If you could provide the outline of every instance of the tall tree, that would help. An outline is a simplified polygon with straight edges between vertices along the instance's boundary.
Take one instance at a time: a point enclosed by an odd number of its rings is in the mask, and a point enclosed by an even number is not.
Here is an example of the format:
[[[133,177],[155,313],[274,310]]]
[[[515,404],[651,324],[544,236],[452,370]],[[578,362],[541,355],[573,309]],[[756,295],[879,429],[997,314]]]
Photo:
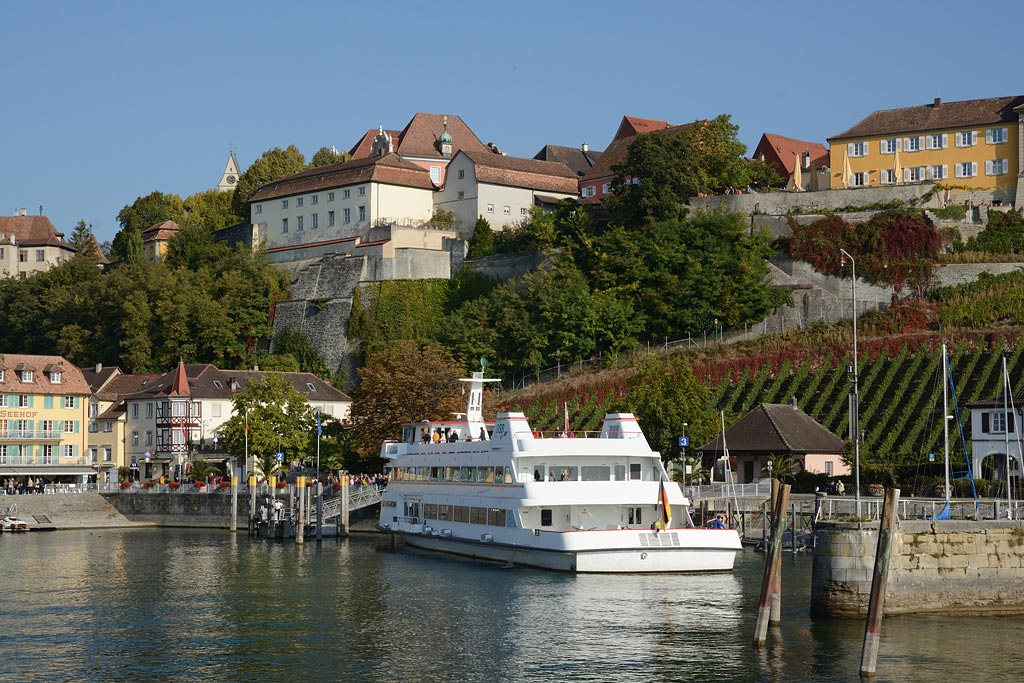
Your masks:
[[[211,233],[226,227],[234,225],[249,220],[249,215],[247,211],[244,215],[237,215],[233,209],[233,193],[217,190],[209,190],[191,195],[183,201],[186,214],[183,226],[201,226]]]
[[[276,147],[263,153],[240,177],[232,198],[232,208],[235,215],[246,217],[250,215],[249,211],[248,200],[257,189],[268,182],[300,172],[306,168],[305,158],[295,145],[289,145],[285,150]]]
[[[71,246],[78,252],[82,251],[92,233],[92,225],[87,223],[83,220],[79,220],[76,224],[68,241]]]
[[[312,158],[309,164],[310,168],[320,167],[342,162],[350,158],[350,155],[346,152],[339,152],[335,149],[324,146],[317,151]]]
[[[354,392],[351,413],[354,426],[350,433],[349,444],[362,459],[373,459],[378,455],[383,440],[399,436],[402,423],[450,417],[451,413],[460,410],[458,378],[463,374],[461,368],[446,350],[436,345],[421,347],[412,341],[402,341],[370,355],[359,372],[361,383]]]
[[[180,196],[175,194],[166,194],[155,191],[144,197],[139,197],[131,204],[124,207],[116,217],[121,227],[113,240],[112,252],[115,257],[128,259],[140,257],[142,250],[142,234],[148,228],[164,220],[172,220],[180,225],[184,222],[186,214],[184,204]]]
[[[606,203],[612,215],[627,226],[638,226],[646,222],[678,217],[684,212],[686,200],[702,193],[718,193],[728,187],[746,187],[750,177],[749,163],[743,158],[747,148],[738,140],[738,127],[732,123],[730,115],[721,115],[712,120],[700,121],[669,131],[659,131],[638,135],[629,146],[626,158],[612,169],[617,175],[612,184],[614,192]]]

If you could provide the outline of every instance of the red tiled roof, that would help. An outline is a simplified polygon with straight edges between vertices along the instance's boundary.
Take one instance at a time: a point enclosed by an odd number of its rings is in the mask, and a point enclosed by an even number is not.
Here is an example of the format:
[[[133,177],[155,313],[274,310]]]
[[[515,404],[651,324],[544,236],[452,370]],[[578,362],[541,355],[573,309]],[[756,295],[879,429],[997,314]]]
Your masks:
[[[305,170],[290,176],[270,182],[257,190],[250,198],[250,202],[255,202],[325,189],[371,182],[434,190],[434,186],[430,180],[429,171],[395,154],[389,154],[382,157],[354,159],[339,163]]]
[[[143,242],[158,240],[167,241],[180,231],[180,226],[174,221],[170,220],[166,220],[153,225],[143,231]]]
[[[504,156],[488,152],[480,153],[470,153],[463,149],[460,153],[465,155],[474,163],[475,173],[478,182],[496,185],[527,188],[537,190],[577,195],[578,191],[578,179],[576,173],[563,163]]]
[[[54,246],[72,249],[72,247],[63,240],[64,235],[56,230],[51,221],[46,216],[0,216],[0,231],[3,235],[0,241],[10,243],[9,238],[13,235],[17,244],[28,247],[47,246]]]
[[[582,180],[589,181],[605,178],[610,178],[615,176],[611,169],[626,158],[629,146],[637,135],[631,135],[624,137],[619,136],[628,120],[634,128],[636,120],[650,123],[649,120],[630,117],[624,117],[623,121],[615,138],[590,170]],[[669,134],[678,134],[693,125],[692,123],[677,125],[666,124],[667,127],[654,129],[663,131]]]
[[[452,156],[461,150],[488,152],[487,148],[458,115],[433,114],[420,112],[415,115],[401,132],[387,131],[392,139],[394,151],[406,157],[418,157],[444,159],[436,143],[445,129],[445,120],[447,120],[447,130],[452,138]],[[367,132],[350,151],[354,158],[364,158],[368,156],[373,139],[380,131],[375,129]]]
[[[765,154],[765,160],[770,163],[780,164],[784,169],[783,178],[793,173],[795,158],[806,152],[810,152],[810,158],[813,169],[815,160],[828,156],[828,149],[822,144],[794,139],[775,134],[764,133],[757,147],[754,151],[752,158],[758,158],[761,154]]]
[[[622,120],[613,140],[632,137],[638,134],[667,129],[676,126],[666,121],[647,119],[626,115]]]
[[[311,373],[226,370],[221,370],[210,364],[185,364],[184,369],[188,387],[192,400],[209,399],[229,399],[237,393],[246,391],[249,382],[262,380],[271,374],[283,377],[298,391],[312,400],[331,401],[347,401],[351,400],[347,395]],[[144,387],[129,397],[134,399],[159,398],[171,395],[173,385],[178,369],[157,376]],[[309,383],[314,386],[313,392],[308,388]]]
[[[0,368],[6,369],[3,382],[0,382],[0,393],[15,393],[51,395],[91,394],[91,391],[81,371],[75,366],[60,356],[25,355],[21,354],[0,354]],[[48,366],[61,372],[61,381],[56,384],[50,382],[50,378],[43,370]],[[19,367],[32,371],[32,382],[22,383],[19,373],[14,370]]]
[[[895,109],[875,111],[849,129],[828,139],[833,140],[891,134],[896,134],[998,124],[1016,124],[1019,118],[1014,110],[1024,105],[1024,96],[1007,96],[1003,97],[950,102],[943,102],[938,98],[931,104]]]

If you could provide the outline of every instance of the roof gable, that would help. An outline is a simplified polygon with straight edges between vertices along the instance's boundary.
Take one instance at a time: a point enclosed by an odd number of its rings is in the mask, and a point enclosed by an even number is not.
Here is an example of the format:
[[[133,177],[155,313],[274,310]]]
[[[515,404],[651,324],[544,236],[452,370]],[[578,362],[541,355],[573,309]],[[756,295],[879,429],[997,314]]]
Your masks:
[[[53,246],[65,248],[71,250],[71,246],[64,241],[64,234],[58,231],[46,216],[24,216],[0,216],[0,242],[6,241],[10,244],[10,237],[14,236],[14,243],[20,246],[30,247],[45,246]]]
[[[797,407],[786,404],[760,404],[725,431],[725,439],[731,454],[750,453],[785,455],[792,454],[801,455],[809,453],[840,454],[845,451],[845,443]],[[722,434],[696,450],[703,452],[723,451]]]
[[[790,138],[776,134],[764,133],[753,154],[753,158],[758,158],[763,154],[766,161],[781,165],[785,170],[784,175],[793,174],[796,158],[802,156],[804,152],[809,152],[812,164],[816,160],[828,155],[828,148],[822,144]]]
[[[562,163],[576,172],[578,176],[584,176],[601,156],[603,152],[570,147],[551,145],[545,145],[533,158],[537,160]]]
[[[497,155],[488,152],[480,153],[471,153],[463,150],[458,153],[468,158],[474,165],[474,172],[478,182],[490,184],[523,188],[576,195],[578,191],[578,179],[576,173],[563,163]]]

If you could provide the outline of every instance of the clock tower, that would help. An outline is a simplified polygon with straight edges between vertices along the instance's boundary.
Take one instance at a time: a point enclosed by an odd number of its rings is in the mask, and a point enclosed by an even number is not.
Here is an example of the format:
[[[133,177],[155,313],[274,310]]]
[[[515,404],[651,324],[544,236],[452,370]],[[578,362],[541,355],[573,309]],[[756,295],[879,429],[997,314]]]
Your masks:
[[[229,157],[220,181],[217,187],[218,191],[233,191],[237,185],[239,173],[238,163],[232,148],[229,152]]]

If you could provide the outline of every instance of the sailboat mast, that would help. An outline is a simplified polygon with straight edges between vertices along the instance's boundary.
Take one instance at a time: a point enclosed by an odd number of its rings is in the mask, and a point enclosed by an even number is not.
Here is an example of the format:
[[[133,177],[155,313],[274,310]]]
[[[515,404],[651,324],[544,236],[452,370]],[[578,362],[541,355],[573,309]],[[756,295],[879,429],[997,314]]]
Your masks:
[[[1009,434],[1009,423],[1008,402],[1010,385],[1006,363],[1005,353],[1002,358],[1002,365],[1004,385],[1004,398],[1003,403],[1004,413],[1003,417],[1004,431],[1004,449],[1006,461],[1006,470],[1007,492],[1008,514],[1009,519],[1013,519],[1010,467]]]
[[[942,343],[943,401],[943,423],[944,445],[944,469],[945,483],[944,487],[945,501],[948,507],[950,500],[950,471],[949,448],[949,434],[948,383],[949,372],[947,350],[945,342]]]

